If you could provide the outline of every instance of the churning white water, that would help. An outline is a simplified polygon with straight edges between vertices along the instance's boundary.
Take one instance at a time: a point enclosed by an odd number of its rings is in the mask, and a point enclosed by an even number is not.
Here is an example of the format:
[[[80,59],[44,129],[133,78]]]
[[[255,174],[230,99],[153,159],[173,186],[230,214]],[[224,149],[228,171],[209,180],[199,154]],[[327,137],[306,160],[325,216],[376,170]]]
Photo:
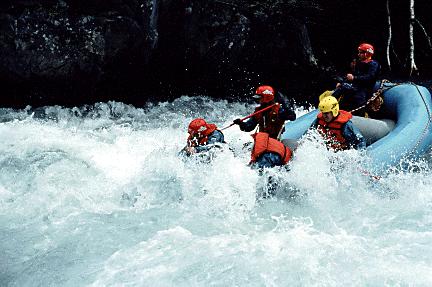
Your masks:
[[[419,163],[414,172],[394,172],[379,180],[372,179],[358,169],[363,155],[355,150],[336,154],[326,151],[313,136],[300,145],[289,168],[277,168],[262,177],[247,166],[250,155],[244,144],[251,141],[251,137],[234,126],[223,132],[230,147],[219,152],[210,163],[199,158],[181,159],[177,154],[186,142],[188,122],[195,117],[202,117],[223,127],[231,123],[233,119],[250,114],[252,105],[200,98],[183,97],[171,103],[161,103],[140,109],[118,103],[106,103],[78,109],[51,107],[33,111],[0,109],[0,286],[432,286],[432,175],[429,163]],[[263,198],[269,173],[278,186],[274,197]]]

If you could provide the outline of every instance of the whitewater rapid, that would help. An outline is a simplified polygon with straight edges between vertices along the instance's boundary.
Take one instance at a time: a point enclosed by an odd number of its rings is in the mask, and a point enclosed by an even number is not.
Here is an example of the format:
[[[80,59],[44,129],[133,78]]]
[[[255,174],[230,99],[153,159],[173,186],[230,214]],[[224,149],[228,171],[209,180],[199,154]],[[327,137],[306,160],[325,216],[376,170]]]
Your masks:
[[[242,132],[235,126],[223,131],[229,147],[218,153],[210,163],[195,158],[184,160],[177,155],[186,142],[188,124],[194,117],[202,117],[222,127],[229,125],[233,119],[247,115],[254,109],[250,104],[214,100],[204,97],[183,97],[170,103],[153,104],[140,108],[113,102],[70,109],[58,107],[18,110],[0,109],[0,286],[432,286],[432,181],[431,166],[428,161],[416,163],[414,171],[392,172],[377,181],[361,172],[362,152],[350,151],[334,154],[326,150],[320,141],[312,136],[300,145],[289,168],[277,168],[267,172],[279,183],[276,196],[262,199],[266,179],[247,166],[250,156],[245,144],[252,140],[249,134]],[[297,116],[307,111],[298,107]]]

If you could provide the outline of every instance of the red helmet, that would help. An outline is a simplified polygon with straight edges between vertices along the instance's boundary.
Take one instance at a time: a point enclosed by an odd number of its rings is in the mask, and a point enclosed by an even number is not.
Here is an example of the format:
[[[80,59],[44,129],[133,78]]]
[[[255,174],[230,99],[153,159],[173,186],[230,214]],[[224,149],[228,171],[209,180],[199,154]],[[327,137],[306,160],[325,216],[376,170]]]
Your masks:
[[[256,97],[259,97],[260,99],[260,103],[268,103],[274,100],[274,96],[275,94],[274,89],[270,86],[259,86],[256,90]]]
[[[369,53],[371,55],[375,54],[374,53],[374,48],[371,44],[365,43],[363,43],[359,45],[358,49],[359,51],[363,51]]]
[[[198,118],[191,121],[188,128],[188,132],[190,135],[194,135],[200,133],[202,133],[207,130],[207,123],[204,119],[200,118]]]

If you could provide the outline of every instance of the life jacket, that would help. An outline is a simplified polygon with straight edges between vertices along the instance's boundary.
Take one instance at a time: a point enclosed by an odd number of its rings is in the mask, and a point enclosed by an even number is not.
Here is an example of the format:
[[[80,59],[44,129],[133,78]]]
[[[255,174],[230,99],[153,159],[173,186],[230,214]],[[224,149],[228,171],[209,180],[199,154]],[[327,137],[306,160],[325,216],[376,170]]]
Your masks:
[[[216,129],[217,131],[217,126],[214,124],[206,124],[206,129],[202,131],[197,134],[190,134],[187,140],[187,146],[192,147],[200,146],[205,145],[207,144],[209,135],[211,135]]]
[[[267,133],[269,134],[271,138],[277,139],[279,133],[283,127],[285,121],[280,119],[279,118],[278,114],[279,114],[280,105],[276,104],[270,109],[264,112],[258,114],[254,116],[254,119],[258,122],[259,130],[257,131]],[[255,112],[260,110],[264,107],[260,106],[255,109]]]
[[[323,118],[322,113],[319,113],[317,117],[318,119],[318,125],[317,129],[323,136],[325,140],[327,145],[335,150],[344,150],[349,148],[345,138],[342,133],[343,126],[353,117],[351,113],[340,109],[338,116],[329,123],[325,122]]]
[[[282,143],[279,141],[270,137],[268,133],[260,132],[252,135],[253,139],[254,137],[255,143],[251,155],[251,163],[256,162],[259,156],[265,152],[272,152],[277,154],[281,156],[283,164],[288,163],[292,156],[292,151]]]

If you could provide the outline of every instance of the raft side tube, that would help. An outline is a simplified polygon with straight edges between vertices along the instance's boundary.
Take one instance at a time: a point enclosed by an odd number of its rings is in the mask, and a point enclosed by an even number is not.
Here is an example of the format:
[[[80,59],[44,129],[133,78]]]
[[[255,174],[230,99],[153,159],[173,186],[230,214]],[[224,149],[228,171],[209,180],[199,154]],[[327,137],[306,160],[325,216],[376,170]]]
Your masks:
[[[358,127],[366,139],[368,146],[366,149],[366,154],[370,159],[370,170],[376,172],[385,172],[389,167],[396,166],[402,161],[407,158],[416,159],[423,155],[431,149],[432,141],[432,101],[430,92],[424,87],[413,84],[402,84],[398,85],[393,85],[383,93],[384,100],[384,104],[382,108],[382,112],[385,117],[390,119],[379,120],[357,117],[353,117],[353,124]],[[281,140],[298,140],[305,133],[317,116],[319,110],[314,110],[285,125],[285,131],[281,136]]]
[[[355,126],[359,129],[366,141],[367,146],[368,146],[377,141],[381,139],[391,132],[395,126],[395,121],[388,119],[382,119],[378,120],[374,119],[361,117],[357,116],[353,116],[352,121],[354,126]]]

